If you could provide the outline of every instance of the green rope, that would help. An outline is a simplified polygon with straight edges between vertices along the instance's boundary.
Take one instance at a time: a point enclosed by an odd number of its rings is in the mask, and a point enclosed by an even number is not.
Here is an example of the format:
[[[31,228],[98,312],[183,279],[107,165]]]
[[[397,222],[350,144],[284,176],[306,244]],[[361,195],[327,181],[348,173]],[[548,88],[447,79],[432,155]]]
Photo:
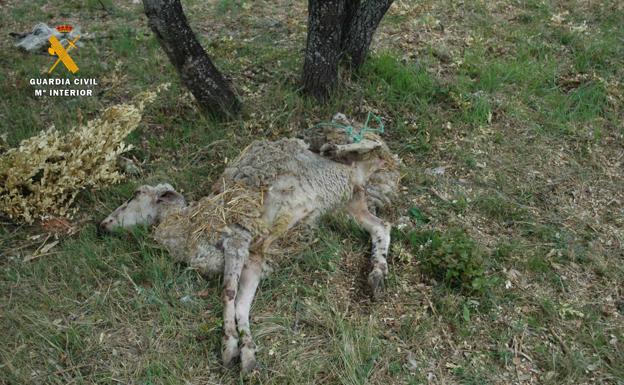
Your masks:
[[[314,127],[329,126],[337,128],[344,130],[347,135],[356,143],[361,142],[367,132],[370,132],[384,134],[384,126],[380,117],[376,115],[369,111],[366,121],[364,125],[356,135],[355,128],[350,125],[344,125],[333,122],[322,122],[315,125]],[[377,121],[378,128],[373,128],[369,127],[369,123],[372,117]]]

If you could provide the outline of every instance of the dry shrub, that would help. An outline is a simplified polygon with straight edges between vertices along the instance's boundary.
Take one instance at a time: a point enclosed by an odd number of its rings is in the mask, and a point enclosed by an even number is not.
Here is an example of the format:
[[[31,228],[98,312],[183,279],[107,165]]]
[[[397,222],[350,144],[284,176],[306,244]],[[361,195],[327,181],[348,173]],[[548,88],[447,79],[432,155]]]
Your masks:
[[[160,90],[165,89],[168,85],[160,85],[154,93],[150,91],[139,94],[132,103],[125,103],[109,107],[98,117],[63,134],[53,127],[33,137],[23,140],[17,148],[10,149],[0,157],[0,210],[15,221],[28,223],[50,216],[70,217],[78,210],[72,205],[78,193],[85,188],[95,188],[119,182],[123,177],[116,168],[117,157],[133,147],[122,142],[139,124],[145,104],[152,102]]]

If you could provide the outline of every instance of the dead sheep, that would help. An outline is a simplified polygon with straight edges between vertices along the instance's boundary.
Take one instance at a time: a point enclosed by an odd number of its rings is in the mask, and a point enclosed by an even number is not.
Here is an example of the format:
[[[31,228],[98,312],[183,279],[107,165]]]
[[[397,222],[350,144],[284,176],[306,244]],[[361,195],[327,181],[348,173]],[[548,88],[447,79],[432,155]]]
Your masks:
[[[206,274],[223,274],[224,330],[222,345],[222,360],[228,367],[240,356],[242,373],[250,373],[256,366],[255,352],[256,347],[251,334],[249,320],[250,307],[265,267],[267,247],[298,225],[313,225],[321,215],[343,209],[370,233],[372,241],[371,270],[368,281],[373,296],[377,297],[381,294],[388,271],[387,258],[390,240],[390,225],[370,212],[367,200],[376,205],[386,204],[398,188],[398,159],[378,136],[369,134],[357,144],[340,130],[328,128],[317,135],[317,145],[310,146],[301,139],[284,139],[276,141],[256,141],[243,151],[237,159],[228,165],[215,185],[213,194],[190,205],[170,184],[138,187],[133,197],[102,221],[100,227],[105,231],[142,224],[153,225],[155,240],[161,244],[178,260],[184,262]]]

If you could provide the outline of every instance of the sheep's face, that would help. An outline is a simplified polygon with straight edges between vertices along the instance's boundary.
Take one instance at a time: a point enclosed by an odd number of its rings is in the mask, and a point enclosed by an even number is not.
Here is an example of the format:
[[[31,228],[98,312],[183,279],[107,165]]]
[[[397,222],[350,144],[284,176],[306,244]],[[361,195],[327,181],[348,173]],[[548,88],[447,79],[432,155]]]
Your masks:
[[[184,207],[186,203],[182,195],[175,191],[171,185],[167,184],[160,184],[156,186],[143,185],[136,189],[132,198],[127,201],[114,211],[100,223],[100,229],[104,231],[111,231],[118,228],[127,228],[139,225],[153,225],[160,222],[164,213],[173,208],[178,207]]]

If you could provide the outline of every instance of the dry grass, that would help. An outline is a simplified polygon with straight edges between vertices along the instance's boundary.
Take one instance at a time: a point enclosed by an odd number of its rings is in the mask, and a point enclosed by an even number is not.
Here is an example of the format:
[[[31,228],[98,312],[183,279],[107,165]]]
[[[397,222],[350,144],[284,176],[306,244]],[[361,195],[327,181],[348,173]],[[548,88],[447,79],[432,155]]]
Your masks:
[[[261,219],[263,199],[263,191],[253,191],[243,186],[225,186],[222,192],[202,198],[187,212],[168,216],[159,226],[163,228],[173,228],[177,233],[190,233],[188,249],[193,249],[200,239],[210,240],[211,244],[217,242],[218,234],[228,226],[234,223],[239,224],[256,235],[265,234],[267,230]]]

